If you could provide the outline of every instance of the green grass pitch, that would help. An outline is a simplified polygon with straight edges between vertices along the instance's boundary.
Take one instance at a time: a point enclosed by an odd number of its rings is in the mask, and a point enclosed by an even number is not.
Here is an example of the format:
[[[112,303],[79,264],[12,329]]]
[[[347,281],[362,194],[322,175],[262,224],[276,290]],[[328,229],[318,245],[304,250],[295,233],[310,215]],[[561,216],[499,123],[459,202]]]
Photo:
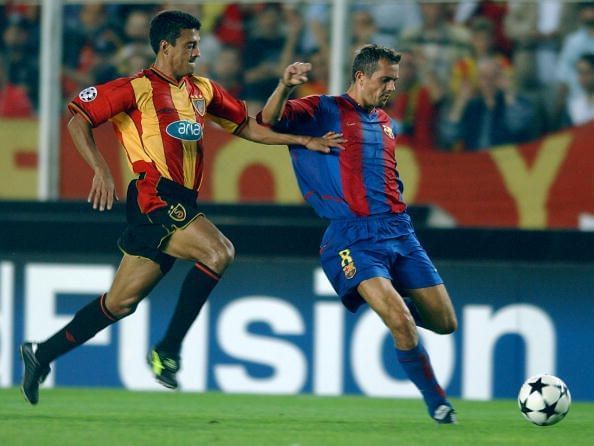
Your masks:
[[[38,406],[32,407],[24,401],[18,389],[0,389],[0,446],[67,445],[87,446],[148,445],[311,446],[401,445],[421,446],[556,445],[581,446],[594,445],[594,403],[574,403],[566,419],[552,427],[536,427],[523,420],[515,401],[473,402],[453,400],[458,411],[459,425],[436,425],[426,414],[422,401],[350,397],[231,395],[216,393],[136,392],[107,389],[42,389]]]

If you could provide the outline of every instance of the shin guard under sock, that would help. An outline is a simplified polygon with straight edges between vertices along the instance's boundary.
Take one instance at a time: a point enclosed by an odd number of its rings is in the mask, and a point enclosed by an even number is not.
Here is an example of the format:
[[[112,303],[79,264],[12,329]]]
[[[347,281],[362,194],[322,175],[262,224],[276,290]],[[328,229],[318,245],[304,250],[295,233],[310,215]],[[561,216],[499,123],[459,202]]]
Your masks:
[[[174,356],[179,356],[181,345],[183,340],[207,299],[209,295],[220,279],[220,276],[205,265],[198,262],[188,273],[182,285],[178,301],[164,338],[159,343],[156,348],[160,351],[166,352]]]
[[[409,378],[416,386],[420,391],[425,401],[430,415],[432,416],[435,409],[442,404],[447,404],[446,396],[444,391],[438,383],[434,374],[428,355],[420,341],[417,346],[410,350],[402,350],[396,349],[397,358]]]
[[[105,301],[106,293],[91,302],[77,312],[72,320],[65,326],[44,342],[38,344],[38,348],[35,354],[40,364],[48,364],[60,356],[64,354],[87,341],[100,331],[118,320],[118,318],[111,314],[107,309],[105,305]]]

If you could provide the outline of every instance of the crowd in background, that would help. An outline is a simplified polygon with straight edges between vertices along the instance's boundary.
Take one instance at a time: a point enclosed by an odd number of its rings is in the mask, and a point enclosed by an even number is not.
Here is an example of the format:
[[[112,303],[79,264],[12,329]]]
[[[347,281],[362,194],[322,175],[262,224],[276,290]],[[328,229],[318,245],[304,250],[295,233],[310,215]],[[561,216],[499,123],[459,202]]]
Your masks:
[[[594,2],[568,3],[558,0],[526,2],[465,1],[445,4],[404,1],[393,2],[352,2],[350,14],[350,34],[345,23],[345,35],[351,34],[351,54],[368,42],[395,48],[402,53],[398,94],[386,109],[397,122],[401,136],[414,150],[476,151],[503,144],[528,142],[546,133],[594,119]],[[150,19],[159,9],[183,9],[199,17],[202,23],[198,74],[213,78],[236,96],[246,101],[251,112],[258,111],[277,83],[282,70],[289,63],[298,60],[312,62],[311,81],[295,90],[297,96],[327,93],[330,54],[331,5],[326,2],[291,2],[281,3],[230,3],[126,5],[96,3],[64,6],[63,95],[66,102],[85,87],[139,71],[149,66],[155,58],[147,41]],[[0,8],[0,117],[35,116],[39,100],[38,86],[40,35],[40,7],[8,2]]]

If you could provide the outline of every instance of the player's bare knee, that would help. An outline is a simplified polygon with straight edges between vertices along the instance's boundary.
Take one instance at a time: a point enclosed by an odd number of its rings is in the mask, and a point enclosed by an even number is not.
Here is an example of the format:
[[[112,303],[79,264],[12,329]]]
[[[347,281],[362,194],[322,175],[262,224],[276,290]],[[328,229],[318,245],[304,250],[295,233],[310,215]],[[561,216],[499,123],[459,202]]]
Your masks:
[[[234,259],[235,255],[235,250],[233,244],[229,240],[225,238],[221,238],[216,244],[215,243],[210,251],[209,266],[218,272],[222,272],[231,264]]]
[[[222,250],[223,260],[226,268],[228,266],[234,261],[236,253],[235,248],[231,241],[227,238],[223,238],[221,245],[222,245],[221,252]]]
[[[450,334],[454,333],[457,329],[458,325],[457,319],[455,315],[447,315],[449,316],[445,317],[442,323],[437,332],[439,334]]]
[[[418,335],[413,317],[408,312],[392,311],[384,318],[384,320],[393,337],[396,344],[399,348],[413,348],[416,344],[418,340]]]
[[[194,261],[199,261],[218,273],[222,273],[232,262],[235,256],[235,249],[232,243],[227,238],[222,238],[212,243],[210,243],[208,247],[201,246],[189,252]]]
[[[133,296],[122,299],[106,299],[105,306],[106,304],[107,309],[111,314],[119,319],[127,316],[135,312],[138,304],[142,298],[138,296]]]

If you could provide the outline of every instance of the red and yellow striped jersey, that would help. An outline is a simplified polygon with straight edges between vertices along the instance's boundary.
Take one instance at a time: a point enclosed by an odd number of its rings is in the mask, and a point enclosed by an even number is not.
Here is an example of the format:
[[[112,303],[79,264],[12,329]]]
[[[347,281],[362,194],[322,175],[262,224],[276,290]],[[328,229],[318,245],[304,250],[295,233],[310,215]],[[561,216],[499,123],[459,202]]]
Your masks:
[[[109,120],[113,125],[117,136],[126,153],[132,169],[135,173],[143,174],[151,190],[162,176],[189,189],[198,191],[202,182],[203,170],[203,135],[205,120],[209,118],[229,132],[238,133],[247,122],[247,110],[245,104],[232,96],[214,81],[199,76],[186,76],[178,82],[153,67],[130,77],[121,78],[83,90],[68,106],[72,113],[79,113],[95,127]],[[145,213],[164,205],[163,201],[155,197],[145,197],[141,207]]]

